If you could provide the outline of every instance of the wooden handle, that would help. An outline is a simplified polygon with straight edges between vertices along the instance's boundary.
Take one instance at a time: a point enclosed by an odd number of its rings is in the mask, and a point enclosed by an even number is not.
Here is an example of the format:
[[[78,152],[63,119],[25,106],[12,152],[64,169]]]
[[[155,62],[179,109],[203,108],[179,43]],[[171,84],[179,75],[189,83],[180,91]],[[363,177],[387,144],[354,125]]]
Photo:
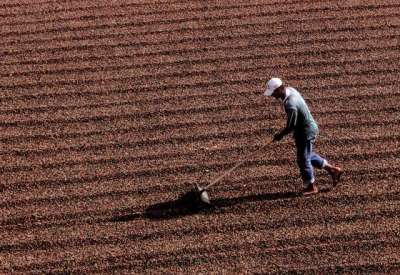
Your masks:
[[[207,190],[208,188],[212,186],[231,173],[240,166],[250,157],[259,151],[261,149],[257,149],[257,151],[253,152],[246,157],[246,159],[244,159],[235,164],[233,167],[226,171],[221,175],[210,183],[210,184],[203,188],[203,190]],[[263,149],[266,145],[262,147]],[[268,143],[269,144],[272,142]]]
[[[218,182],[223,178],[228,175],[237,168],[245,162],[244,160],[237,163],[237,164],[230,169],[226,171],[216,179],[211,182],[211,183],[202,189],[206,190],[207,189]]]

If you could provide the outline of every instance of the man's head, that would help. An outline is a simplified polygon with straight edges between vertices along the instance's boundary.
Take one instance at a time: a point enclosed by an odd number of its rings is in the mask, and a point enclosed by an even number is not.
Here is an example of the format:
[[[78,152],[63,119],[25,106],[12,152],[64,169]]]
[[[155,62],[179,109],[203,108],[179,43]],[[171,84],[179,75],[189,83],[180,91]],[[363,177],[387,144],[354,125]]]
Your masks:
[[[282,98],[284,98],[285,94],[285,88],[281,79],[277,78],[272,78],[268,81],[267,86],[267,87],[264,93],[265,96],[271,96],[277,99]]]

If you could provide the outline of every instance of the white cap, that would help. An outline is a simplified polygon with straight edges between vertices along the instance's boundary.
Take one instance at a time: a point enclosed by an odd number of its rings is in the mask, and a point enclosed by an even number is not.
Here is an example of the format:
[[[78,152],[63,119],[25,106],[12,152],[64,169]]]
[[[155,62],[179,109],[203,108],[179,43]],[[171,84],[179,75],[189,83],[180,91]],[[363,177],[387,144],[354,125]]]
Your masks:
[[[277,78],[272,78],[268,81],[267,86],[267,87],[264,93],[265,96],[271,96],[273,94],[274,90],[278,88],[283,84],[281,79]]]

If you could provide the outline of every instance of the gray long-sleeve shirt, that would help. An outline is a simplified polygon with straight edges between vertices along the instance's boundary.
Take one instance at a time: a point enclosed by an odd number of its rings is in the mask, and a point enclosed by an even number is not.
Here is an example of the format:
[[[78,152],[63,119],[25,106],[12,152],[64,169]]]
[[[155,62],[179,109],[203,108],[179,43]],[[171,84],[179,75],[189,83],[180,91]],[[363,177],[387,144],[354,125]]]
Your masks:
[[[287,114],[287,123],[286,127],[289,133],[293,131],[294,138],[302,140],[308,140],[316,138],[318,131],[318,126],[311,113],[306,103],[300,93],[295,89],[291,87],[286,87],[286,96],[283,102],[286,114]]]

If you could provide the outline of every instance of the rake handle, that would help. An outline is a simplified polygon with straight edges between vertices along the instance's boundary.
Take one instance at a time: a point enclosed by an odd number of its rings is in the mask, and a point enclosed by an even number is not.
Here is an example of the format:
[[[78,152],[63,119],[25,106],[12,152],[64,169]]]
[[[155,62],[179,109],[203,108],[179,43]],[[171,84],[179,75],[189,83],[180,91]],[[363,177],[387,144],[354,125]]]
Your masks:
[[[205,187],[202,189],[205,190],[207,189],[218,182],[226,176],[233,172],[233,171],[245,162],[244,160],[237,163],[237,164],[228,170],[224,172],[224,173],[214,180],[209,184]]]
[[[257,149],[257,150],[248,155],[245,160],[244,158],[233,166],[233,167],[226,171],[221,175],[217,178],[215,179],[209,184],[205,187],[204,186],[203,190],[207,190],[207,189],[215,184],[225,177],[230,174],[236,169],[244,163],[245,163],[246,159],[250,157],[252,156],[260,150],[261,149]],[[269,144],[272,142],[267,143]],[[263,147],[267,146],[266,145],[264,146]]]

